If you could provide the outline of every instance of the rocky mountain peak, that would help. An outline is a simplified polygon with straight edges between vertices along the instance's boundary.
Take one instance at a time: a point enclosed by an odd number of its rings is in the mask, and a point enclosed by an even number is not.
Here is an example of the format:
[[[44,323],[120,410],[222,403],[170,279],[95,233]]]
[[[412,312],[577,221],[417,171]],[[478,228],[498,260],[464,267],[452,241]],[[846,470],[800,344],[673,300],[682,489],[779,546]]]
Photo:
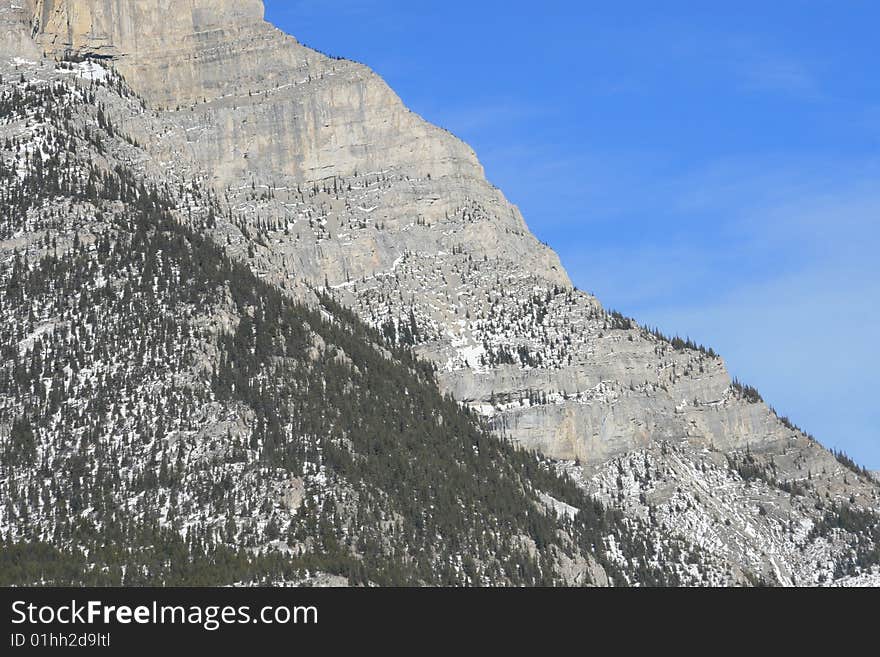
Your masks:
[[[24,7],[29,9],[34,35],[49,53],[72,51],[112,56],[122,56],[155,52],[159,46],[180,46],[180,40],[192,35],[223,27],[229,27],[262,21],[264,9],[261,0],[26,0]]]
[[[251,88],[256,68],[242,54],[275,31],[263,21],[264,7],[259,0],[25,0],[17,5],[22,16],[29,24],[33,38],[46,55],[57,59],[70,55],[111,58],[116,61],[116,66],[147,100],[158,106],[204,100],[226,94],[226,81],[238,81]]]
[[[380,77],[363,65],[312,51],[262,20],[263,3],[248,1],[0,0],[0,88],[8,116],[0,116],[0,158],[14,199],[0,228],[0,276],[21,277],[16,252],[55,252],[50,242],[107,245],[118,240],[106,201],[140,185],[169,191],[168,207],[197,241],[204,236],[267,294],[307,298],[317,288],[352,312],[394,348],[410,349],[435,365],[441,390],[481,415],[497,436],[543,455],[549,469],[564,472],[596,498],[652,528],[657,546],[680,539],[722,559],[721,569],[695,568],[684,581],[743,581],[814,584],[865,574],[880,561],[860,548],[860,539],[880,530],[879,489],[863,469],[829,452],[766,404],[755,389],[733,380],[714,350],[641,326],[573,287],[555,254],[532,235],[519,211],[487,180],[474,152],[460,140],[410,111]],[[31,390],[43,390],[43,364],[63,355],[28,355],[48,327],[83,324],[64,309],[23,297],[7,310],[11,350],[0,367],[17,373],[16,358],[33,362],[34,386],[26,381],[0,401],[0,436],[14,432],[29,446],[32,430],[20,421]],[[177,448],[185,439],[201,447],[229,434],[213,406],[170,428],[160,410],[129,412],[131,401],[120,397],[114,419],[141,417],[153,426],[155,447]],[[78,157],[88,184],[64,202],[27,192],[47,166],[72,168]],[[175,352],[193,352],[184,337],[204,334],[200,327],[252,316],[253,298],[238,309],[211,307],[182,328]],[[192,374],[193,385],[226,387],[205,372],[231,371],[214,334],[205,337],[203,367]],[[250,410],[231,432],[249,446],[266,432]],[[40,414],[32,417],[45,444],[68,435]],[[101,198],[93,182],[122,167],[132,179],[112,182]],[[567,518],[573,498],[555,491],[549,504]],[[145,252],[151,270],[189,267],[189,254],[166,266]],[[92,271],[121,271],[100,247]],[[55,405],[71,384],[62,379],[41,397]],[[74,106],[79,113],[77,121],[37,121],[37,116],[59,117]],[[285,380],[253,366],[254,382]],[[32,197],[47,203],[21,211],[17,205]],[[296,343],[292,353],[313,354],[315,345]],[[143,427],[125,429],[139,446]],[[66,190],[72,177],[66,171],[55,187]],[[255,334],[271,337],[279,332],[266,326]],[[269,514],[277,491],[268,491],[266,509]],[[155,384],[176,380],[161,370]],[[109,287],[96,273],[95,290]],[[121,205],[138,206],[130,193]],[[49,94],[50,83],[67,91]],[[108,444],[120,433],[110,426]]]

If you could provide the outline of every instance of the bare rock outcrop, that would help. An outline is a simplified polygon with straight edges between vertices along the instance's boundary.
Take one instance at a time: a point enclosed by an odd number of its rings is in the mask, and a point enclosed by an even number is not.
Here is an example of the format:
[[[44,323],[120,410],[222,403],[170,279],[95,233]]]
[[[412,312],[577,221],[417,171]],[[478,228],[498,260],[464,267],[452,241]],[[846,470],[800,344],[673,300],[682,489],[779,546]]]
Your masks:
[[[693,441],[726,450],[773,445],[799,434],[784,426],[759,399],[745,399],[733,386],[720,358],[689,347],[681,348],[605,311],[594,298],[573,289],[555,254],[531,235],[520,213],[486,179],[477,158],[467,145],[409,111],[387,85],[366,66],[317,54],[265,22],[259,0],[33,0],[25,4],[36,42],[49,55],[79,54],[108,58],[147,102],[142,118],[125,122],[129,132],[153,154],[164,176],[207,179],[227,205],[229,222],[221,222],[216,235],[269,279],[291,288],[304,281],[328,285],[372,323],[399,331],[409,321],[416,334],[410,337],[422,354],[439,362],[444,388],[489,416],[499,431],[553,457],[597,463],[660,439]]]
[[[684,472],[703,459],[701,450],[724,455],[750,454],[773,469],[772,483],[790,488],[809,480],[815,495],[877,508],[877,485],[844,469],[826,450],[772,410],[755,391],[732,381],[720,356],[689,342],[667,338],[603,308],[596,298],[573,288],[556,255],[531,234],[522,216],[486,178],[477,157],[466,144],[408,110],[394,92],[365,65],[320,55],[265,22],[259,0],[27,0],[0,10],[0,31],[9,35],[3,46],[34,49],[55,57],[76,54],[108,59],[145,101],[139,114],[114,118],[152,157],[140,164],[169,185],[198,179],[212,187],[223,208],[213,236],[263,277],[290,292],[301,293],[304,284],[325,285],[368,322],[437,363],[443,388],[487,417],[497,432],[571,466],[587,484],[613,502],[622,499],[634,515],[644,511],[640,490],[611,491],[608,464],[632,454],[647,454],[660,471]],[[745,532],[752,520],[751,511],[718,505],[717,516]],[[734,565],[759,554],[762,541],[752,536],[726,558]],[[779,567],[782,581],[809,581],[809,568]],[[706,480],[693,475],[677,494],[696,496]],[[682,462],[659,451],[659,442],[682,446]],[[675,498],[661,486],[658,505]],[[788,512],[776,488],[769,499]],[[817,519],[803,511],[805,527]]]

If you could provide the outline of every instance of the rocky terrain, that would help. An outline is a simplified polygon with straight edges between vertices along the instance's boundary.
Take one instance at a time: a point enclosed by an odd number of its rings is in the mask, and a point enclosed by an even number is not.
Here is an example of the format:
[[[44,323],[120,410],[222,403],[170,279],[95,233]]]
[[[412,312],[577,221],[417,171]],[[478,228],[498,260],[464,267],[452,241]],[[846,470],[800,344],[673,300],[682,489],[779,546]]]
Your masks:
[[[571,285],[555,254],[532,235],[519,211],[486,181],[476,155],[463,143],[409,111],[379,77],[362,65],[316,53],[263,21],[260,1],[23,1],[0,5],[4,91],[8,96],[31,85],[88,88],[101,112],[46,122],[37,112],[3,116],[4,166],[20,177],[69,148],[69,122],[85,135],[83,149],[110,171],[124,166],[135,180],[164,189],[169,208],[186,228],[206,236],[265,286],[309,307],[331,297],[356,313],[390,348],[410,350],[435,364],[438,387],[478,414],[498,436],[542,455],[545,466],[569,476],[585,492],[624,513],[658,551],[652,566],[690,583],[820,584],[868,582],[877,563],[878,483],[843,455],[834,455],[768,406],[755,389],[731,379],[721,358],[710,349],[639,326]],[[89,245],[108,231],[94,216],[98,211],[48,198],[41,212],[60,217],[51,225],[73,246],[71,230]],[[0,249],[17,253],[53,236],[39,220],[12,216]],[[218,306],[192,322],[236,324],[236,312]],[[683,544],[695,563],[670,566],[669,540]],[[199,347],[205,370],[218,368],[218,346]],[[7,396],[7,432],[22,398]],[[21,334],[52,335],[48,322]],[[622,573],[633,567],[623,549],[618,564]],[[172,340],[185,353],[193,350],[179,336]],[[88,140],[93,124],[108,134]],[[206,428],[192,427],[195,436],[209,434]]]
[[[308,306],[282,294],[207,236],[221,211],[217,199],[197,185],[158,185],[134,164],[148,157],[135,140],[107,118],[107,109],[135,111],[142,103],[116,74],[93,62],[16,61],[0,64],[0,286],[0,500],[0,584],[160,584],[549,585],[696,583],[694,548],[675,538],[652,543],[647,527],[599,504],[553,466],[496,438],[475,415],[439,392],[433,367],[363,323],[324,292],[312,289]]]

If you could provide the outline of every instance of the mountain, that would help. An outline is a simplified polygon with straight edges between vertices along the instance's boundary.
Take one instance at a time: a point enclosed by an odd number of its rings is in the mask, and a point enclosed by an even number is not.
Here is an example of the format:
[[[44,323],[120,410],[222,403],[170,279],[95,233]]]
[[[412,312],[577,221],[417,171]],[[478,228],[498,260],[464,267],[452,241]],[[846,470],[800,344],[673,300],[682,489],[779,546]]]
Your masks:
[[[654,546],[645,528],[602,506],[549,465],[497,438],[470,412],[439,392],[431,365],[390,342],[319,290],[307,306],[285,296],[207,236],[221,211],[218,201],[195,184],[179,188],[156,184],[129,166],[149,156],[105,113],[109,108],[135,110],[141,103],[116,75],[93,63],[17,63],[2,66],[0,101],[2,208],[0,219],[2,350],[0,354],[0,489],[4,503],[0,513],[0,584],[180,585],[281,583],[422,584],[536,584],[679,583],[693,578],[680,556],[700,557],[694,549],[672,542]]]
[[[640,326],[573,287],[554,252],[534,238],[520,213],[487,180],[471,148],[408,110],[379,77],[360,64],[315,53],[263,21],[262,2],[111,0],[27,1],[2,9],[4,98],[8,98],[0,138],[13,141],[2,152],[11,191],[40,204],[8,217],[3,250],[7,277],[30,269],[16,262],[48,255],[45,244],[55,240],[64,259],[96,244],[77,280],[112,266],[120,290],[137,270],[122,272],[103,252],[136,243],[138,220],[131,217],[144,193],[156,193],[174,240],[203,240],[226,265],[210,275],[180,280],[179,271],[193,264],[157,260],[154,297],[186,282],[168,299],[151,299],[141,316],[167,313],[182,293],[194,307],[178,329],[142,329],[162,341],[139,347],[165,369],[155,374],[157,387],[182,385],[172,353],[195,354],[200,367],[190,377],[211,389],[204,403],[222,404],[185,425],[169,423],[167,403],[140,409],[141,425],[128,428],[132,440],[148,431],[152,448],[178,458],[171,449],[186,433],[194,451],[217,434],[215,418],[225,413],[215,380],[229,369],[247,372],[248,399],[232,439],[256,444],[251,457],[258,464],[268,420],[303,402],[289,392],[268,395],[266,362],[241,368],[230,358],[225,339],[270,296],[301,314],[319,307],[333,326],[341,313],[358,350],[394,353],[394,377],[410,377],[409,353],[434,365],[421,384],[434,385],[469,409],[458,420],[481,436],[488,428],[507,472],[524,492],[556,510],[557,520],[599,502],[605,531],[574,559],[581,564],[579,576],[562,566],[557,553],[527,551],[540,561],[538,570],[559,583],[778,583],[863,582],[877,565],[879,485],[845,456],[833,454],[765,404],[757,390],[732,380],[714,350]],[[0,428],[22,435],[29,395],[60,389],[34,373],[63,370],[67,360],[45,351],[60,311],[48,302],[25,296],[10,312],[21,359],[39,348],[40,369],[25,369],[10,351],[6,367],[23,378],[16,389],[6,391]],[[100,200],[40,193],[54,157],[63,170],[74,152]],[[343,424],[323,424],[307,433],[320,443],[339,429],[351,434],[365,408],[345,408]],[[52,117],[39,110],[47,87],[80,99],[75,112],[64,105]],[[452,434],[418,447],[456,462]],[[280,340],[288,321],[272,316],[251,329]],[[538,579],[493,576],[488,555],[476,560],[486,582],[517,583]],[[388,460],[417,447],[385,438],[380,451]],[[456,580],[394,568],[395,577],[425,583]],[[228,288],[228,278],[252,278],[247,303]],[[63,430],[29,426],[40,442],[64,441]],[[109,405],[124,418],[138,392],[130,390]],[[469,553],[467,547],[419,567],[427,572]],[[29,114],[15,113],[16,94],[37,94]],[[391,581],[377,562],[367,575],[357,576],[376,583]],[[395,413],[403,412],[388,398],[384,418],[393,435]],[[166,517],[151,518],[152,526],[188,534]],[[351,453],[379,458],[376,445],[354,444]],[[107,315],[125,317],[140,306],[116,307],[108,300]],[[260,529],[247,547],[263,555],[266,537]],[[507,443],[541,454],[540,469]],[[64,379],[60,398],[88,394]],[[202,303],[196,290],[213,290],[224,302]],[[370,482],[377,500],[396,479]],[[21,528],[39,503],[12,514]],[[515,530],[536,544],[530,519]],[[81,93],[94,94],[99,112],[91,115]],[[280,386],[298,388],[295,374],[278,376]],[[284,440],[309,443],[306,435],[288,429]],[[189,341],[197,326],[207,333],[196,348]],[[218,524],[220,515],[206,512],[203,529]],[[346,384],[358,385],[350,371],[334,371]],[[571,546],[578,543],[577,530],[561,527]],[[477,480],[488,475],[483,461],[470,473]],[[91,283],[105,289],[107,276],[95,274]],[[677,566],[678,555],[691,554],[693,563]],[[284,494],[263,491],[271,506]],[[121,337],[108,334],[100,343],[120,344]],[[344,498],[347,483],[329,485]],[[398,536],[400,551],[416,539]],[[387,553],[374,545],[359,555]],[[127,450],[138,463],[144,452]]]

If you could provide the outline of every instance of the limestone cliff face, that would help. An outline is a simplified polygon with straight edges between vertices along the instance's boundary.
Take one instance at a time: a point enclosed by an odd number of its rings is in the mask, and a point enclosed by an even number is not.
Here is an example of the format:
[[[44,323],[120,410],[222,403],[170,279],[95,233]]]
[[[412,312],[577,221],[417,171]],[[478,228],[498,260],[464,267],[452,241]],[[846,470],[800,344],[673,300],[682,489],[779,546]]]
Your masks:
[[[327,283],[366,319],[396,335],[406,332],[423,355],[439,363],[443,387],[490,418],[497,430],[552,457],[597,464],[662,438],[726,450],[767,448],[806,439],[781,423],[765,405],[736,391],[720,358],[691,348],[677,348],[626,320],[609,315],[594,298],[573,289],[555,254],[530,233],[520,213],[487,180],[474,152],[457,138],[414,115],[376,74],[360,64],[322,56],[264,22],[259,0],[29,0],[0,14],[12,32],[26,23],[42,51],[55,56],[70,52],[108,57],[146,102],[141,116],[119,116],[117,121],[150,152],[153,175],[170,182],[200,179],[211,184],[226,207],[215,237],[266,278],[293,292],[301,282]]]
[[[31,10],[21,7],[22,3],[14,0],[3,0],[0,4],[0,53],[11,56],[28,57],[39,57],[39,51],[35,43],[30,37],[31,21],[32,17]]]
[[[657,335],[602,307],[598,300],[572,287],[555,254],[530,233],[520,213],[486,179],[474,152],[457,138],[413,115],[379,77],[362,65],[317,54],[263,21],[261,2],[225,0],[0,0],[0,62],[6,79],[77,76],[82,86],[96,84],[102,109],[133,146],[115,154],[147,181],[179,191],[179,215],[210,229],[215,240],[262,277],[292,294],[313,298],[305,283],[328,287],[365,320],[437,363],[441,387],[485,416],[496,432],[550,457],[592,493],[638,518],[657,519],[655,545],[678,536],[725,561],[740,582],[750,573],[781,583],[818,583],[834,578],[834,564],[848,559],[846,544],[809,538],[829,501],[878,510],[880,491],[876,482],[843,466],[830,452],[778,417],[754,392],[733,384],[722,359],[710,351]],[[142,99],[119,94],[116,78],[91,63],[53,65],[40,55],[59,57],[69,52],[107,58]],[[193,181],[214,192],[218,213],[203,194],[186,192]],[[28,244],[17,236],[5,246],[21,250]],[[572,564],[574,582],[585,564]],[[229,326],[230,316],[210,319]]]
[[[467,145],[408,110],[385,82],[364,65],[327,57],[307,48],[262,20],[263,2],[248,0],[135,0],[32,0],[29,11],[36,41],[45,52],[57,56],[68,52],[113,57],[113,64],[162,117],[159,131],[136,123],[131,129],[170,170],[207,178],[217,190],[300,188],[320,180],[361,178],[374,174],[388,177],[379,214],[373,204],[361,204],[386,231],[382,236],[363,236],[355,247],[342,249],[332,241],[297,249],[297,273],[308,280],[337,282],[386,270],[406,250],[422,250],[428,230],[402,231],[414,222],[422,228],[436,227],[476,200],[499,225],[472,225],[464,237],[485,243],[489,252],[506,253],[549,280],[569,284],[556,256],[531,236],[522,217],[486,179],[477,157]],[[289,224],[290,203],[268,211],[278,220]]]
[[[208,123],[216,125],[217,132],[202,139],[197,156],[226,182],[245,172],[292,176],[307,179],[364,172],[390,161],[443,174],[483,176],[475,155],[465,145],[409,112],[382,80],[365,67],[347,61],[330,59],[304,47],[264,21],[261,0],[32,0],[35,38],[45,52],[56,56],[68,52],[108,56],[153,107],[169,109],[200,107]]]
[[[106,55],[159,54],[162,46],[180,52],[183,40],[218,29],[233,30],[239,25],[253,24],[263,18],[263,6],[260,0],[26,0],[24,4],[30,8],[34,30],[39,42],[52,54],[71,50]],[[162,25],[161,31],[152,28]]]

